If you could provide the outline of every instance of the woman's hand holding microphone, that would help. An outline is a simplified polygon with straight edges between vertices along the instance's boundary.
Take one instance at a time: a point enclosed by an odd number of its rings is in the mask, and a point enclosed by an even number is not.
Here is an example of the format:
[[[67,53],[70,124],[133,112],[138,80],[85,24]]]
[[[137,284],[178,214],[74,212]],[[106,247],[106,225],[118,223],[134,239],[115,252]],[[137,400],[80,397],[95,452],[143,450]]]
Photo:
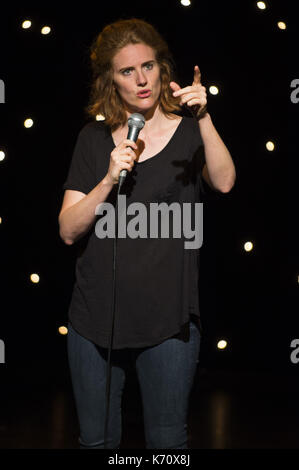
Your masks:
[[[133,141],[128,139],[124,139],[119,145],[117,145],[111,153],[110,158],[109,168],[106,176],[106,180],[111,184],[118,184],[120,172],[124,169],[131,172],[135,162],[137,156],[134,150],[137,150],[138,148],[137,144]]]

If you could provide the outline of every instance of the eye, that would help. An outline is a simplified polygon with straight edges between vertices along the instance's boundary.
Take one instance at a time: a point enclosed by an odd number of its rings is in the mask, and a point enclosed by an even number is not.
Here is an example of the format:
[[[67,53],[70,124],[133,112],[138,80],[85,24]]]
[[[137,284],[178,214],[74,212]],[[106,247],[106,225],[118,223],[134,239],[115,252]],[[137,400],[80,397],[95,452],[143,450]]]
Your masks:
[[[129,75],[129,73],[130,73],[132,69],[129,68],[122,71],[123,76],[124,75]]]
[[[151,70],[152,69],[154,64],[152,63],[154,62],[150,63],[149,63],[145,65],[145,67],[147,70]]]

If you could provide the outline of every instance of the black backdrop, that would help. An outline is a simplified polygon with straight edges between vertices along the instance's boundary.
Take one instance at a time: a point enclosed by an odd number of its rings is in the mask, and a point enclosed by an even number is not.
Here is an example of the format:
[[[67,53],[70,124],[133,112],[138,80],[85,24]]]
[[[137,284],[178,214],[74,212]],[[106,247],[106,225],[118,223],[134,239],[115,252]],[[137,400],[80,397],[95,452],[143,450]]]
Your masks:
[[[27,366],[43,374],[45,362],[57,369],[66,356],[66,337],[59,335],[56,328],[67,323],[67,312],[74,280],[75,246],[66,246],[59,237],[57,220],[63,196],[62,185],[65,180],[77,134],[86,121],[84,111],[88,98],[91,74],[89,67],[89,46],[104,25],[119,18],[139,17],[153,23],[166,39],[174,56],[181,86],[191,85],[195,63],[200,66],[203,86],[217,85],[221,91],[218,96],[208,95],[209,112],[218,131],[230,151],[236,165],[237,182],[229,194],[214,194],[207,186],[204,202],[204,241],[201,249],[200,290],[201,314],[204,332],[201,354],[201,366],[208,369],[275,370],[297,374],[299,366],[290,362],[290,341],[299,336],[298,307],[298,261],[296,221],[297,217],[296,126],[299,105],[290,102],[290,82],[296,77],[295,45],[291,35],[295,30],[295,17],[288,10],[291,2],[277,1],[266,11],[259,11],[254,1],[216,2],[193,1],[190,7],[183,7],[180,2],[167,0],[146,2],[78,2],[66,7],[48,2],[9,7],[2,16],[1,64],[0,77],[5,83],[5,104],[0,104],[1,129],[0,146],[6,153],[6,159],[0,165],[1,306],[0,337],[5,342],[6,364],[0,366],[0,374]],[[217,351],[216,343],[221,337],[228,340],[228,349]],[[52,27],[51,35],[41,36],[39,28],[46,24]],[[30,30],[22,30],[20,24],[29,17],[33,24]],[[23,123],[27,117],[34,118],[34,127],[25,130]],[[275,151],[269,153],[264,146],[269,139],[276,143]],[[245,241],[252,241],[255,249],[248,253],[242,248]],[[288,26],[287,32],[277,29],[277,20],[284,20]],[[39,284],[32,284],[28,276],[36,272],[40,277]]]

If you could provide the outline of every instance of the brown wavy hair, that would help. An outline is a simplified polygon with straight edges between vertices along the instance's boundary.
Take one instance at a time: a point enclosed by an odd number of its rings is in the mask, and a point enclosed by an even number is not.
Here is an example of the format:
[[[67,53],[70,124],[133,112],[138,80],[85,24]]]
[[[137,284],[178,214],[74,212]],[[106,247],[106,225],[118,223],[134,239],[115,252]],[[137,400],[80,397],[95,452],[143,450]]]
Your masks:
[[[96,38],[92,44],[90,50],[90,56],[93,76],[91,87],[89,104],[86,108],[87,114],[94,118],[99,114],[105,116],[105,123],[114,130],[120,126],[124,126],[127,121],[127,116],[120,96],[113,85],[113,78],[112,59],[122,48],[129,44],[138,44],[142,43],[150,47],[154,50],[156,58],[160,68],[161,89],[160,100],[160,107],[162,112],[170,117],[170,113],[180,111],[179,98],[173,97],[169,82],[176,79],[174,62],[166,42],[152,25],[143,20],[135,18],[129,19],[122,19],[107,25]]]

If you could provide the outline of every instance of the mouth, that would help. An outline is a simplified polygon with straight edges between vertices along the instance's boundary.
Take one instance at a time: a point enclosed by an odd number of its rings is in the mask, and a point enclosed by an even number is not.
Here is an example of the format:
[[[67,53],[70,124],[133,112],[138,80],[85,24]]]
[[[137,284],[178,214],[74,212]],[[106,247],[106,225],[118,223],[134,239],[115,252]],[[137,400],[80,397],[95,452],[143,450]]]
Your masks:
[[[151,94],[151,90],[144,90],[142,91],[141,91],[136,95],[140,98],[148,98]]]

